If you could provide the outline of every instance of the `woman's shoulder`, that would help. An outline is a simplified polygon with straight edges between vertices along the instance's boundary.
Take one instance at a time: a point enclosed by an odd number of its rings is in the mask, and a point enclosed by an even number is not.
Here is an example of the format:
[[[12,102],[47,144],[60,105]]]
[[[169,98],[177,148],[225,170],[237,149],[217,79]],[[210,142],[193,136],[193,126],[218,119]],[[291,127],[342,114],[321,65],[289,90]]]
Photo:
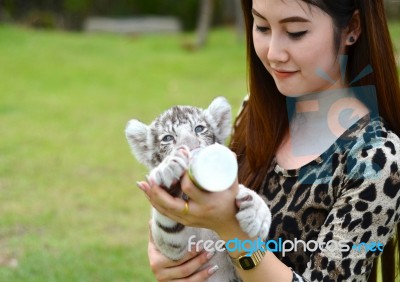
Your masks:
[[[385,176],[390,177],[399,172],[400,158],[400,139],[389,127],[382,117],[377,116],[375,117],[368,117],[364,121],[364,126],[354,130],[356,137],[348,148],[346,156],[346,166],[347,176],[353,176],[350,178],[359,177],[373,179],[378,177],[382,180]]]
[[[400,152],[400,139],[398,135],[392,131],[388,125],[382,117],[378,116],[372,117],[369,115],[364,117],[362,121],[357,123],[357,126],[350,131],[346,137],[349,138],[353,137],[355,142],[354,142],[349,151],[350,155],[362,150],[363,156],[370,151],[375,151],[385,149],[385,150],[389,149],[390,155],[395,155],[399,156]]]

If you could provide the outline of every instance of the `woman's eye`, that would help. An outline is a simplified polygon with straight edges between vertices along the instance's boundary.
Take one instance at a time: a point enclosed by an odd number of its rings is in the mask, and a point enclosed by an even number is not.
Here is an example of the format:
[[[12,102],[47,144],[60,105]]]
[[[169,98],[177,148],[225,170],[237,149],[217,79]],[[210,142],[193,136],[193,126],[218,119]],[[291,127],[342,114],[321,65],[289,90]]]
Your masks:
[[[164,142],[170,142],[174,140],[174,137],[171,135],[167,135],[163,137],[162,140]]]
[[[194,131],[198,134],[198,133],[202,133],[205,129],[205,127],[201,125],[197,125],[199,126],[196,126]]]
[[[287,33],[289,36],[290,37],[294,39],[298,39],[305,35],[308,32],[306,31],[302,31],[298,32],[287,32]]]
[[[265,27],[256,25],[256,30],[259,32],[264,33],[268,31],[269,31],[270,28],[269,27]]]

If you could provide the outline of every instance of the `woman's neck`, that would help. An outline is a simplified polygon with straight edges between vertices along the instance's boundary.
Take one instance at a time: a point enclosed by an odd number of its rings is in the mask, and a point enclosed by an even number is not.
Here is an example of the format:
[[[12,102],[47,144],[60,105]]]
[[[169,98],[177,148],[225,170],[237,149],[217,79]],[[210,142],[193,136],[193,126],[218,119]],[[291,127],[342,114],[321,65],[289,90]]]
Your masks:
[[[292,116],[290,123],[290,132],[288,138],[291,144],[292,155],[300,157],[319,155],[332,145],[348,128],[369,112],[368,108],[360,101],[356,97],[348,88],[341,88],[317,93],[309,94],[299,97],[288,99],[295,99],[294,104],[292,100],[290,105],[293,105],[293,109],[288,109]]]
[[[353,92],[352,92],[348,88],[344,89],[338,89],[310,94],[290,99],[296,99],[290,104],[294,105],[293,108],[288,111],[292,113],[292,117],[290,121],[291,132],[297,128],[301,130],[307,127],[317,129],[320,124],[324,124],[327,126],[331,126],[340,125],[341,127],[346,129],[368,112],[368,110],[360,100],[356,98]]]

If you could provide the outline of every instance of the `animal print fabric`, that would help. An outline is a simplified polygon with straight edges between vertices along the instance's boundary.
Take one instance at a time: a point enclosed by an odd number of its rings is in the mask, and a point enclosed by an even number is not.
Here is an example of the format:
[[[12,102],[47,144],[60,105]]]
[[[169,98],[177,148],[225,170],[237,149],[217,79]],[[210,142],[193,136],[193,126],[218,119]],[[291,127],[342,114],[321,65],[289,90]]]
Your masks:
[[[300,168],[293,170],[286,170],[280,167],[274,159],[261,187],[257,192],[265,197],[272,214],[272,221],[268,239],[296,240],[326,242],[344,240],[348,241],[349,250],[326,250],[304,251],[300,243],[299,249],[285,254],[275,252],[276,256],[294,271],[293,281],[367,281],[375,258],[380,255],[380,251],[357,251],[352,248],[359,243],[380,242],[385,245],[393,235],[395,225],[399,222],[400,212],[400,174],[399,170],[400,150],[400,141],[398,136],[388,129],[381,117],[366,115],[352,126],[327,150],[316,159]]]

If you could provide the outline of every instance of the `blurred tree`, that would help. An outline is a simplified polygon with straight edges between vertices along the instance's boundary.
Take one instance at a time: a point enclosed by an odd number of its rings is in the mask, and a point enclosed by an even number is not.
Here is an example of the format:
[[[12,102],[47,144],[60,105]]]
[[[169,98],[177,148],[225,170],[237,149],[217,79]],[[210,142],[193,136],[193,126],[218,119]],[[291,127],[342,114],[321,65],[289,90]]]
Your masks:
[[[94,0],[64,0],[63,3],[63,13],[65,22],[65,26],[67,29],[76,30],[80,30],[82,26],[82,24],[84,20],[90,13],[91,7],[93,4]]]
[[[386,12],[388,19],[392,20],[396,20],[399,21],[400,19],[400,1],[398,0],[384,0]]]
[[[196,47],[199,48],[203,47],[206,43],[207,38],[212,19],[213,9],[215,0],[200,0],[201,5],[200,6],[200,10],[198,23],[197,30],[197,38]]]
[[[233,0],[234,2],[235,9],[234,10],[235,16],[235,20],[236,28],[239,40],[242,40],[244,37],[244,31],[245,31],[243,14],[242,13],[241,0]]]
[[[185,30],[193,30],[197,28],[201,36],[199,40],[200,46],[206,42],[208,30],[212,24],[217,24],[224,23],[227,12],[237,11],[236,6],[239,0],[145,0],[47,0],[0,0],[0,13],[8,16],[1,16],[0,20],[8,18],[14,21],[21,22],[41,27],[57,27],[69,29],[80,29],[83,24],[83,20],[88,16],[129,17],[147,15],[163,15],[174,16],[180,19]]]
[[[57,26],[59,20],[56,16],[55,11],[61,11],[62,2],[54,0],[37,0],[33,1],[15,0],[0,0],[0,9],[3,20],[23,22],[29,25],[37,27],[53,28]]]
[[[0,20],[22,21],[35,26],[48,27],[56,27],[72,29],[77,29],[81,28],[84,18],[93,15],[98,16],[121,17],[147,15],[168,15],[177,17],[182,21],[184,30],[192,30],[197,28],[199,36],[197,43],[200,47],[206,43],[208,30],[211,25],[223,23],[226,18],[226,14],[229,12],[228,18],[235,14],[234,18],[239,33],[241,33],[243,24],[240,8],[240,0],[145,0],[39,0],[0,0]],[[400,0],[384,0],[389,19],[400,20]]]
[[[216,4],[216,0],[200,0],[199,18],[198,22],[197,31],[197,35],[196,48],[200,48],[204,46],[207,42],[208,33],[210,28],[212,24],[214,9]],[[240,0],[225,0],[221,2],[222,6],[222,12],[233,11],[233,16],[236,28],[238,34],[238,38],[242,38],[244,34],[244,22],[241,8],[241,4]]]

